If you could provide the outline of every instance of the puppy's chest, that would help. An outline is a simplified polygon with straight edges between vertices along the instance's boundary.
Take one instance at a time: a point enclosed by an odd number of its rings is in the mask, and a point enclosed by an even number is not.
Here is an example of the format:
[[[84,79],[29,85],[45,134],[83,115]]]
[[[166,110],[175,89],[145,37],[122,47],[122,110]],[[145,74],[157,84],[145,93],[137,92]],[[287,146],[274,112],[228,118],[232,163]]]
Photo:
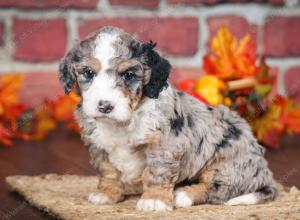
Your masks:
[[[92,135],[91,139],[98,148],[102,149],[107,152],[110,162],[122,173],[121,180],[126,183],[132,183],[137,181],[140,177],[145,166],[145,158],[143,150],[133,143],[135,143],[134,139],[136,138],[133,131],[129,132],[125,130],[115,129],[111,127],[109,128],[105,126],[98,125],[94,131]]]

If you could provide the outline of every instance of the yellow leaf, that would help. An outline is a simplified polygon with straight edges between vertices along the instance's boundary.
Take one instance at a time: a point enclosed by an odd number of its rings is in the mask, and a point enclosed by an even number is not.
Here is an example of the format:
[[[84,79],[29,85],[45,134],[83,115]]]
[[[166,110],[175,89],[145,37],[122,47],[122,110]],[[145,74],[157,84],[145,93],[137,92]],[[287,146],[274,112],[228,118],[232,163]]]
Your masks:
[[[211,75],[205,75],[197,80],[195,85],[194,92],[202,97],[210,103],[208,104],[214,105],[214,106],[222,103],[222,96],[220,90],[224,88],[224,83],[216,77]]]
[[[33,134],[31,136],[31,140],[41,140],[45,138],[48,134],[48,133],[56,128],[56,121],[52,118],[47,109],[43,108],[43,109],[35,113],[35,126]]]

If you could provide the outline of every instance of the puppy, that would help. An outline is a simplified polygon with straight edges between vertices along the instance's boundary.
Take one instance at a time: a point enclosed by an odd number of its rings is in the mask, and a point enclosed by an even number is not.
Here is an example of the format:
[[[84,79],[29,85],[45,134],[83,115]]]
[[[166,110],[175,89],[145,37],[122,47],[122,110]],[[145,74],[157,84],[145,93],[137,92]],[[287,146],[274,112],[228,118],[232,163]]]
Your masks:
[[[211,107],[188,95],[176,89],[167,80],[171,67],[168,61],[160,56],[154,49],[154,42],[143,43],[121,29],[113,27],[105,27],[90,35],[70,50],[60,64],[60,81],[67,94],[74,88],[81,97],[81,103],[78,107],[75,114],[80,125],[82,138],[91,155],[91,163],[99,171],[99,184],[97,190],[89,195],[88,200],[95,204],[113,204],[124,200],[126,194],[143,193],[137,204],[136,209],[146,211],[160,211],[171,210],[175,207],[186,207],[198,204],[206,203],[234,205],[241,204],[255,204],[273,200],[277,194],[276,183],[264,157],[264,148],[259,145],[246,121],[236,113],[223,106]]]

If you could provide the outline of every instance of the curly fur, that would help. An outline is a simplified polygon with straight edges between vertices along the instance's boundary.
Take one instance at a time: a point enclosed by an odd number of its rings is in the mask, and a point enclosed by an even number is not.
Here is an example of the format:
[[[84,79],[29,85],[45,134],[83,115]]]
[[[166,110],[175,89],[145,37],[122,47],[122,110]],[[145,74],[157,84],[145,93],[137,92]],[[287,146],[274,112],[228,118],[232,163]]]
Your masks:
[[[110,83],[115,83],[113,89],[123,91],[118,95],[125,100],[121,107],[132,106],[132,102],[137,103],[131,109],[127,120],[120,120],[112,113],[106,115],[92,116],[80,105],[76,111],[76,117],[80,125],[82,138],[84,142],[89,148],[92,158],[91,163],[99,172],[99,185],[97,193],[91,195],[92,201],[103,201],[103,195],[109,203],[123,201],[126,185],[143,185],[143,194],[137,206],[138,210],[171,210],[173,206],[184,207],[195,204],[208,203],[220,204],[225,202],[229,205],[258,203],[273,200],[277,194],[276,184],[264,158],[264,148],[259,145],[246,121],[236,113],[223,106],[211,107],[188,95],[179,91],[166,81],[171,68],[168,61],[161,57],[154,49],[155,43],[141,43],[137,39],[117,28],[108,27],[103,29],[84,40],[86,46],[84,56],[93,56],[96,47],[102,44],[102,51],[109,51],[110,44],[105,46],[107,41],[101,41],[101,36],[114,36],[111,46],[115,51],[111,58],[106,62],[107,67],[99,70],[92,81],[82,83],[82,75],[78,69],[83,65],[82,61],[83,57],[74,61],[75,51],[81,51],[81,46],[67,54],[60,69],[60,80],[68,93],[74,79],[83,93],[94,86],[99,76],[103,80],[110,79]],[[114,73],[121,62],[123,66],[134,64],[139,67],[137,79],[130,83],[122,83],[123,73]],[[97,94],[105,93],[103,87],[97,89]],[[115,101],[114,96],[106,95]],[[83,94],[82,105],[86,98]],[[105,153],[105,163],[102,161]],[[71,65],[75,69],[68,69]],[[118,192],[119,197],[113,192]],[[97,198],[98,193],[101,197]],[[111,187],[102,187],[107,185]]]

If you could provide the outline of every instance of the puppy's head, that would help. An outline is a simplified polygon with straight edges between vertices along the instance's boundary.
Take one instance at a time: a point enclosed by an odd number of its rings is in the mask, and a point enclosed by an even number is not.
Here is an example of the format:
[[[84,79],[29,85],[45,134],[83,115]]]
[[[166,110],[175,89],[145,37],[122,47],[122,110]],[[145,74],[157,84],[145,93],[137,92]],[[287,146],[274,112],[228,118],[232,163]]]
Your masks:
[[[145,43],[140,42],[129,34],[118,28],[110,27],[106,27],[90,35],[70,50],[62,61],[59,68],[60,80],[67,95],[72,89],[76,89],[78,93],[82,98],[82,109],[86,115],[97,119],[108,118],[120,122],[126,122],[130,120],[132,112],[136,109],[140,101],[145,97],[154,98],[158,98],[159,94],[167,84],[167,80],[171,67],[168,61],[161,57],[154,49],[155,45],[153,42]]]

